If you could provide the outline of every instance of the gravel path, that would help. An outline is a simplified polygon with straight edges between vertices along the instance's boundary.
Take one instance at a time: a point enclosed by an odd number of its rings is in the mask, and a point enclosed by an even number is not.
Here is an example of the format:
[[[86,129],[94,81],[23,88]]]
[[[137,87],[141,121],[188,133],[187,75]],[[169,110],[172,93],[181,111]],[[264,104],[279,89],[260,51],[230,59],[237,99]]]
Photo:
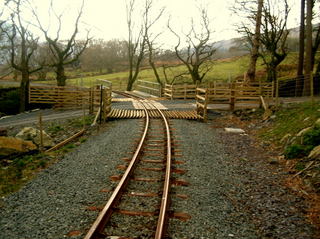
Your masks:
[[[0,127],[10,127],[24,125],[35,123],[39,123],[39,110],[33,110],[35,111],[21,113],[17,115],[8,116],[6,117],[0,118]],[[78,117],[83,115],[83,110],[64,110],[58,111],[60,110],[46,109],[42,109],[41,112],[43,117],[43,121],[50,121],[62,119],[73,118]],[[86,110],[86,116],[88,112]]]
[[[187,170],[186,174],[177,176],[178,179],[184,179],[189,182],[190,186],[175,186],[172,192],[189,195],[188,199],[181,199],[173,197],[172,207],[175,212],[185,212],[191,215],[191,220],[184,222],[174,219],[170,219],[169,232],[172,239],[182,239],[267,238],[296,238],[312,238],[313,229],[305,220],[302,214],[304,203],[302,199],[291,194],[288,190],[281,186],[281,181],[285,175],[278,172],[260,157],[249,153],[247,147],[252,144],[250,136],[228,135],[210,123],[201,123],[193,121],[177,120],[172,120],[175,133],[182,141],[179,147],[182,151],[184,164],[177,167]],[[87,209],[101,206],[110,195],[108,191],[114,185],[108,177],[118,173],[115,166],[121,164],[120,158],[127,156],[132,149],[134,138],[137,134],[139,127],[136,120],[110,121],[105,132],[91,138],[50,168],[44,171],[35,179],[18,192],[4,199],[0,211],[0,238],[12,239],[63,238],[75,234],[74,238],[82,238],[99,212]],[[105,187],[107,192],[98,192]]]

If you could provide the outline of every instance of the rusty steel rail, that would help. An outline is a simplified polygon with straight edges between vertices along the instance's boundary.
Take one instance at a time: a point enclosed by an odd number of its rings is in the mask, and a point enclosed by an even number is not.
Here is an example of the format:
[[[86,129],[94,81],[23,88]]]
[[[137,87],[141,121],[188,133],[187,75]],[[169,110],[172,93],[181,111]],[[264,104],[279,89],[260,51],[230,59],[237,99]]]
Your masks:
[[[122,177],[119,183],[112,194],[109,200],[103,209],[100,213],[92,226],[88,232],[85,237],[85,239],[90,239],[99,238],[99,235],[101,235],[104,229],[107,222],[110,218],[112,214],[113,208],[116,204],[121,196],[121,194],[126,186],[133,171],[134,167],[138,160],[138,156],[141,152],[142,146],[145,140],[149,126],[149,117],[147,113],[147,110],[145,108],[146,117],[146,121],[144,131],[137,148],[130,162],[128,167]]]
[[[158,110],[162,117],[164,121],[166,130],[167,138],[167,151],[166,166],[166,170],[162,197],[160,211],[157,226],[155,237],[155,239],[160,239],[164,237],[165,231],[165,226],[167,218],[167,213],[169,206],[169,196],[170,188],[171,168],[171,163],[172,165],[171,156],[171,138],[169,125],[167,120],[163,113],[158,108]]]
[[[123,190],[127,184],[132,173],[135,165],[136,164],[148,131],[150,118],[146,107],[142,101],[146,117],[146,121],[144,129],[143,134],[140,140],[137,148],[128,166],[118,185],[111,196],[109,200],[88,232],[84,239],[88,239],[101,238],[98,236],[103,236],[103,231],[105,227],[107,222],[110,218],[114,207],[117,203],[121,196]],[[169,206],[170,179],[171,175],[171,141],[170,130],[168,122],[161,110],[155,107],[159,112],[164,122],[166,131],[167,139],[167,146],[166,169],[163,190],[159,215],[155,235],[155,239],[160,239],[164,237],[165,233],[165,229],[167,218],[167,213]],[[140,100],[144,99],[144,98],[131,94],[117,91],[116,93],[129,97],[136,98]]]

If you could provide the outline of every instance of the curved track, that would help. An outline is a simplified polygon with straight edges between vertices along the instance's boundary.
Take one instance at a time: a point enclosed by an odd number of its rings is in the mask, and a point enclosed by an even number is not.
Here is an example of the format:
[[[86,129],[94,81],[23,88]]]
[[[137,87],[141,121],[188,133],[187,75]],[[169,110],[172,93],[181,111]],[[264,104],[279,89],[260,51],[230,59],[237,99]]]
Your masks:
[[[135,168],[139,161],[140,156],[143,154],[143,146],[145,143],[149,128],[150,124],[150,113],[148,109],[153,108],[157,109],[161,117],[164,124],[166,139],[165,174],[161,198],[161,202],[155,234],[154,238],[159,239],[164,238],[167,218],[167,213],[169,206],[170,179],[171,175],[171,138],[169,125],[167,120],[163,113],[158,109],[147,101],[140,97],[126,93],[120,92],[115,92],[127,97],[136,98],[143,105],[145,114],[145,123],[143,132],[141,138],[135,151],[125,172],[121,178],[119,183],[113,192],[109,200],[102,210],[93,224],[84,239],[103,238],[107,236],[104,233],[105,228],[107,223],[110,219],[114,211],[115,206],[119,203],[121,197],[133,173]]]

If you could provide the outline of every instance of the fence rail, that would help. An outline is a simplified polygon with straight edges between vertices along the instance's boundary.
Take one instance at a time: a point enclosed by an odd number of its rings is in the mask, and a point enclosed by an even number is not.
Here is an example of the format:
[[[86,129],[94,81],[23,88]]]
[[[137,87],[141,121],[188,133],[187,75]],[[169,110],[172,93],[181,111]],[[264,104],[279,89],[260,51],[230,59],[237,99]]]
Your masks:
[[[158,82],[153,82],[141,80],[137,80],[135,87],[137,90],[153,95],[161,97],[162,95],[162,88],[161,84],[157,83]]]
[[[197,113],[199,118],[205,120],[207,119],[207,109],[209,104],[215,104],[220,106],[225,105],[229,106],[229,110],[233,111],[236,107],[239,108],[251,108],[258,107],[261,103],[261,96],[265,98],[268,101],[273,98],[274,86],[273,84],[260,84],[257,86],[253,86],[248,84],[228,83],[223,84],[225,85],[220,84],[213,88],[196,88],[196,99]]]
[[[65,109],[75,109],[88,108],[90,113],[97,112],[100,107],[103,106],[102,111],[104,118],[111,109],[111,95],[112,89],[111,85],[109,86],[105,86],[101,84],[90,88],[78,87],[66,86],[62,87],[54,86],[29,86],[29,103],[48,104],[52,104],[54,108]]]
[[[197,85],[190,85],[186,84],[180,85],[169,84],[165,84],[164,92],[164,96],[172,100],[175,99],[195,99],[196,97],[196,91]]]

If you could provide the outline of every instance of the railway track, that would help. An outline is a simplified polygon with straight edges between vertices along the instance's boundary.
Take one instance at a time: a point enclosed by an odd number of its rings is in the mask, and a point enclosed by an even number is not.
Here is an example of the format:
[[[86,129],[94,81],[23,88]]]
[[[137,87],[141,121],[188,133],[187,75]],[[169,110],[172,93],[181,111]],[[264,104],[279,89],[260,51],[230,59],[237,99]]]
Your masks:
[[[118,236],[114,238],[154,238],[158,239],[165,238],[166,234],[166,229],[170,199],[170,191],[172,168],[172,146],[170,129],[169,124],[165,116],[161,110],[157,109],[147,101],[125,93],[120,93],[128,97],[135,97],[143,106],[144,110],[144,125],[141,137],[131,159],[125,158],[126,165],[119,166],[124,172],[122,176],[113,176],[112,180],[120,180],[107,203],[100,212],[98,216],[85,237],[85,239],[102,238],[112,238],[112,236]],[[162,117],[159,119],[151,119],[151,112],[156,111]]]

